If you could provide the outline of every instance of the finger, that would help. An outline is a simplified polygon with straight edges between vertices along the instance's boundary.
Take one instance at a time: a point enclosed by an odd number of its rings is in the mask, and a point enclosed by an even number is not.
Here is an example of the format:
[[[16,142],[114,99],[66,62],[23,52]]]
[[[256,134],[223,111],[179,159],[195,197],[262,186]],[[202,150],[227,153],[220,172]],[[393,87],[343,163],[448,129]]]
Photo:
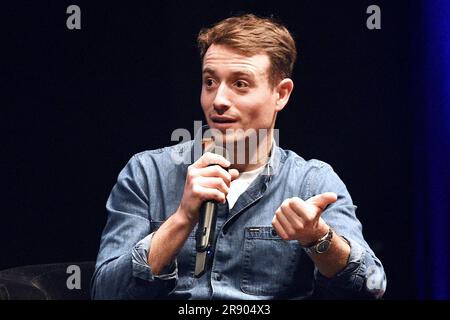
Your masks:
[[[212,164],[216,164],[221,166],[225,168],[229,167],[232,164],[226,159],[220,155],[208,152],[207,152],[201,156],[196,162],[194,162],[193,166],[197,168],[203,168],[208,166]]]
[[[288,236],[286,232],[281,225],[278,220],[276,216],[275,216],[272,221],[272,225],[276,231],[279,236],[283,239],[288,239]]]
[[[298,216],[309,220],[314,218],[319,210],[315,207],[310,204],[306,203],[305,201],[298,197],[294,197],[289,199],[289,206],[297,215]]]
[[[213,165],[215,166],[209,166],[205,168],[195,169],[199,171],[196,173],[200,176],[205,177],[218,177],[224,180],[224,181],[229,187],[231,180],[232,182],[232,176],[228,171],[217,165]]]
[[[275,216],[278,222],[284,231],[287,235],[289,239],[295,236],[295,231],[288,219],[287,220],[286,214],[282,209],[278,209],[280,210],[277,210]]]
[[[238,178],[240,174],[238,170],[236,169],[231,169],[227,172],[229,172],[231,176],[231,181],[232,181]]]
[[[229,191],[229,189],[225,182],[224,182],[222,178],[214,177],[197,177],[195,183],[196,183],[205,188],[209,188],[216,189],[227,195]]]
[[[289,199],[284,201],[280,208],[284,214],[284,215],[295,232],[298,232],[303,229],[303,225],[302,220],[304,220],[299,217],[303,217],[304,215],[303,213],[299,213],[293,210],[291,206],[290,202],[294,200],[290,199]]]
[[[306,202],[315,206],[321,209],[322,213],[325,210],[328,205],[337,201],[337,194],[333,192],[327,192],[312,197],[307,200]]]
[[[214,188],[208,188],[198,185],[194,188],[194,193],[199,197],[201,201],[214,200],[220,203],[225,203],[226,201],[226,197],[224,193]]]

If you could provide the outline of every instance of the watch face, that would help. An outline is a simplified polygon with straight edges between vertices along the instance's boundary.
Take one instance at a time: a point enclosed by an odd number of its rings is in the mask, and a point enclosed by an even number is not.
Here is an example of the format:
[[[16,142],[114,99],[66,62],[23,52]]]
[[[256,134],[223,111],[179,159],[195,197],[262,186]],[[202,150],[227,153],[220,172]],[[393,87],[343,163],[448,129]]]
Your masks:
[[[316,252],[321,253],[322,253],[328,250],[329,247],[331,242],[327,240],[325,240],[323,241],[318,244],[317,244],[316,248]]]

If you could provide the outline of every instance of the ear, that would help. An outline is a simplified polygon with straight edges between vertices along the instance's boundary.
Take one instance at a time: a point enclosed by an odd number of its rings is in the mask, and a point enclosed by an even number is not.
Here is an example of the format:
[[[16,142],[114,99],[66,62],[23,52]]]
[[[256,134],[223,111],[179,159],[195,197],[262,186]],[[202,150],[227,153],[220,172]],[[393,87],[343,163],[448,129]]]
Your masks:
[[[292,80],[289,78],[284,78],[275,88],[277,96],[276,105],[276,111],[278,112],[282,110],[288,102],[290,95],[293,90],[294,85]]]

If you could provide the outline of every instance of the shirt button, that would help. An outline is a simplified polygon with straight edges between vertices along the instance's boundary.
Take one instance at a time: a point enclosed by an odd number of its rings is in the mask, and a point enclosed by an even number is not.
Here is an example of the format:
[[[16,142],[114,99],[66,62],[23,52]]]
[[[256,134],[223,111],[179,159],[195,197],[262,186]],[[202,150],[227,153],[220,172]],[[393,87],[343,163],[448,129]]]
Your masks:
[[[215,278],[216,281],[221,281],[222,277],[222,274],[220,273],[216,273]]]

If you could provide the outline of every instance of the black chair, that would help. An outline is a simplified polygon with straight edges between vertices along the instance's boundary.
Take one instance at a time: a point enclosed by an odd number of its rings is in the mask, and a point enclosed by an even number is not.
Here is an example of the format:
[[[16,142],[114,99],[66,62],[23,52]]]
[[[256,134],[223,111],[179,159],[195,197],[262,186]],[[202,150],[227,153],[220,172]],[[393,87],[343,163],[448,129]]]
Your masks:
[[[23,266],[0,271],[0,300],[90,300],[90,281],[94,271],[95,261],[87,261],[85,262],[59,263],[35,265]],[[77,275],[79,275],[79,282],[74,280]]]

